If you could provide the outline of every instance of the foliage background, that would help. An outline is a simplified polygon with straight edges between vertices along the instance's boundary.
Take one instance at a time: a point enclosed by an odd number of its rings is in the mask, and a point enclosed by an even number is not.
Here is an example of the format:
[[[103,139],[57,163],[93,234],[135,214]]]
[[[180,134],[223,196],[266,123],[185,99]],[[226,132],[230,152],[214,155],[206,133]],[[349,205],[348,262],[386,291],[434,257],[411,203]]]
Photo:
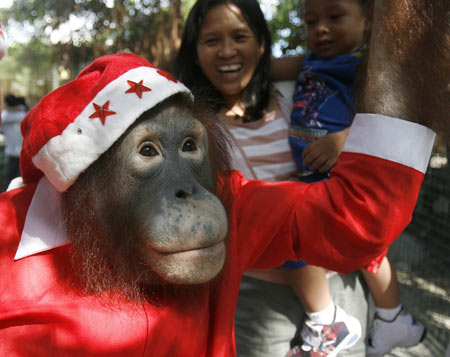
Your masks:
[[[12,42],[5,57],[0,63],[0,77],[3,94],[10,91],[16,94],[25,96],[32,106],[40,97],[60,85],[74,78],[80,70],[98,56],[123,51],[133,52],[147,58],[152,63],[164,69],[170,70],[174,57],[179,46],[185,17],[195,0],[15,0],[10,8],[0,10],[0,16],[5,32],[13,28],[29,36],[26,43]],[[301,6],[303,0],[262,0],[261,4],[273,35],[275,56],[290,55],[302,52],[304,41],[304,30],[297,11]]]

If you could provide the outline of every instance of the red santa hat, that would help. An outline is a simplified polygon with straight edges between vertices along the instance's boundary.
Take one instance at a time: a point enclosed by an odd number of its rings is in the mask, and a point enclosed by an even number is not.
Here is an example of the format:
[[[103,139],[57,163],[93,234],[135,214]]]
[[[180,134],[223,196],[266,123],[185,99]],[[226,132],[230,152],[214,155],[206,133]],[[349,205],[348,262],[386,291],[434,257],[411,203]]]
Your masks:
[[[67,190],[75,181],[81,173],[100,157],[127,129],[141,114],[172,95],[182,92],[191,94],[188,89],[171,75],[154,67],[146,60],[134,54],[122,53],[100,57],[83,70],[76,79],[48,94],[32,109],[22,122],[23,145],[21,155],[21,171],[24,184],[35,182],[45,175],[55,188],[61,192]]]

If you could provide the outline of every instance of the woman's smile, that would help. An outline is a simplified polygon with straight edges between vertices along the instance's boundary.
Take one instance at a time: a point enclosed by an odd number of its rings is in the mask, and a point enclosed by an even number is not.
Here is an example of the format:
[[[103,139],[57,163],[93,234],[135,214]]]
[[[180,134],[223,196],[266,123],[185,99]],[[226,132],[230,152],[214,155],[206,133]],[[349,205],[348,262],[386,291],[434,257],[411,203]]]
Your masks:
[[[241,64],[229,64],[227,65],[223,65],[218,67],[218,71],[223,74],[233,74],[241,70],[242,66]]]

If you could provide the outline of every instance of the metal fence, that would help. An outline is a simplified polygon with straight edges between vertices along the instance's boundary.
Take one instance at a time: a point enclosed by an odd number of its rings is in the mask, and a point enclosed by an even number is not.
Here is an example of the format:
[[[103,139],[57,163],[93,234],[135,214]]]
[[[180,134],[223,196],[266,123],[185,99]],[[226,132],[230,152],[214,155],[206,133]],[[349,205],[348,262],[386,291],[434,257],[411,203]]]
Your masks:
[[[394,243],[389,252],[390,259],[396,268],[399,281],[402,302],[413,315],[427,326],[427,336],[423,344],[421,352],[416,354],[411,350],[408,356],[445,356],[445,352],[450,340],[450,192],[450,171],[449,152],[446,156],[435,154],[432,158],[419,197],[418,203],[414,212],[413,219],[403,235]],[[397,356],[403,356],[406,354],[393,354]]]

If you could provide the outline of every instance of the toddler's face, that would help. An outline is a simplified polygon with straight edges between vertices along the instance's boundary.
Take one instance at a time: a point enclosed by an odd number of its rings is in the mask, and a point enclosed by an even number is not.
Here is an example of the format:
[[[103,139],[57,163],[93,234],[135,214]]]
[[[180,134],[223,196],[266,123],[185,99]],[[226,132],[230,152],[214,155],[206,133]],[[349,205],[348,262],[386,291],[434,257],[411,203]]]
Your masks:
[[[307,29],[307,45],[309,50],[319,57],[324,59],[348,53],[356,49],[362,44],[367,23],[362,8],[357,0],[305,0],[304,5],[304,19]]]

